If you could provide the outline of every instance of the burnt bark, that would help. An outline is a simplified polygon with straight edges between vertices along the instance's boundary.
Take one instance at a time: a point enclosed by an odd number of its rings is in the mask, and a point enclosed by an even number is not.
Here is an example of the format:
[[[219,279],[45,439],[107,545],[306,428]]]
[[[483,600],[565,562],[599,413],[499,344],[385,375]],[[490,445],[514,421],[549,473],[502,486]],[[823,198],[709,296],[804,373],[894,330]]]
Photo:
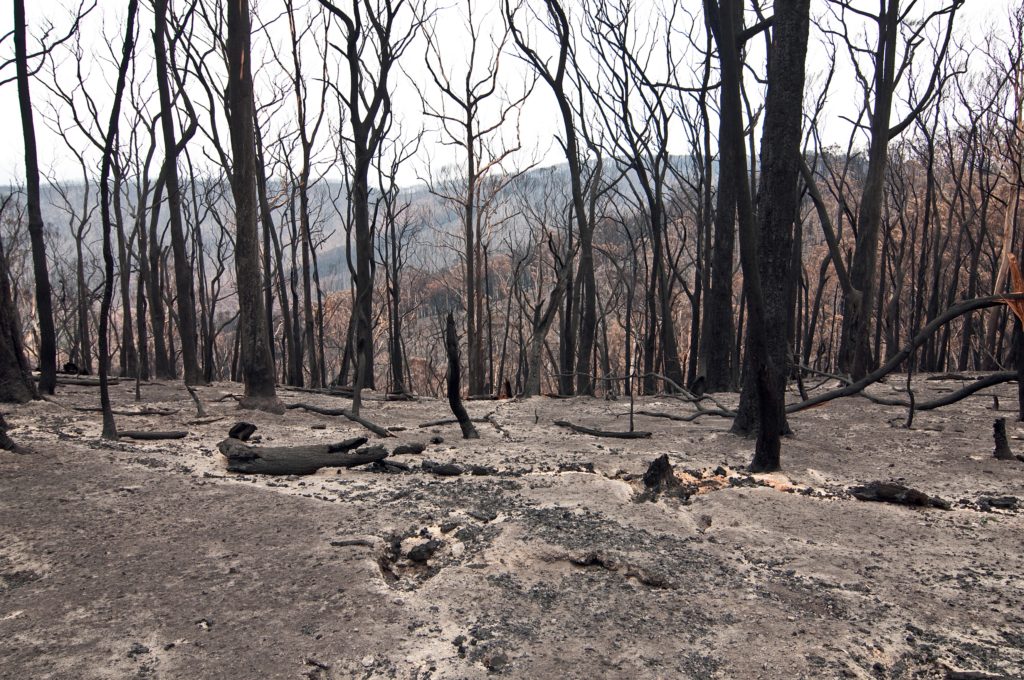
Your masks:
[[[994,448],[994,458],[1001,460],[1014,460],[1015,457],[1009,447],[1006,431],[1006,418],[997,418],[993,424]]]
[[[753,312],[748,327],[748,368],[745,375],[739,410],[732,431],[745,434],[753,431],[763,419],[765,404],[759,393],[759,374],[749,349],[757,346],[750,336],[757,332],[764,332],[767,355],[762,361],[767,361],[772,396],[770,401],[772,428],[778,430],[772,436],[777,437],[785,432],[784,397],[792,327],[791,300],[794,284],[792,279],[800,273],[793,265],[794,228],[799,208],[798,182],[801,163],[801,133],[804,75],[809,23],[809,0],[777,0],[775,7],[772,38],[768,60],[768,85],[761,152],[761,168],[757,210],[759,224],[757,265],[763,294],[763,327],[755,328]],[[773,446],[760,447],[751,467],[759,471],[779,468],[778,449]],[[744,262],[744,278],[748,274]]]
[[[235,261],[239,308],[238,332],[240,340],[242,371],[245,393],[239,407],[279,412],[284,410],[276,396],[274,367],[262,293],[262,275],[259,258],[257,219],[257,199],[255,181],[257,175],[254,130],[254,104],[251,68],[249,0],[233,0],[227,4],[228,116],[233,157],[232,182],[236,213]]]
[[[446,317],[445,340],[445,346],[448,364],[447,383],[447,396],[450,407],[459,424],[465,439],[478,439],[479,435],[468,414],[462,402],[460,394],[461,371],[459,354],[459,350],[454,318],[450,311]]]
[[[105,278],[100,312],[98,345],[100,401],[103,414],[102,437],[115,440],[118,435],[113,416],[108,386],[108,378],[110,367],[110,354],[108,350],[108,331],[114,283],[114,262],[111,240],[112,225],[110,188],[108,182],[116,146],[120,109],[128,70],[134,50],[135,30],[134,25],[138,7],[138,0],[130,0],[128,5],[124,43],[104,147],[100,177],[100,200]]]
[[[12,296],[8,273],[9,268],[2,242],[0,242],[0,402],[13,403],[23,403],[39,397],[29,364],[24,353],[22,330],[19,315]]]
[[[352,467],[382,460],[389,455],[385,448],[377,446],[368,447],[348,453],[366,442],[366,438],[358,437],[333,444],[267,447],[253,447],[238,439],[228,438],[218,443],[218,449],[228,459],[228,472],[279,475],[303,475],[312,474],[324,467]]]
[[[39,389],[44,393],[53,394],[56,383],[56,334],[54,324],[51,289],[46,253],[40,202],[40,184],[35,131],[29,81],[29,69],[27,61],[27,33],[24,0],[14,0],[14,39],[16,75],[24,145],[26,190],[29,235],[31,244],[35,282],[36,309],[39,328],[39,351],[40,373]]]
[[[175,135],[174,122],[175,116],[168,79],[168,66],[166,41],[168,0],[154,0],[154,27],[153,36],[156,65],[155,74],[157,82],[161,114],[161,124],[165,156],[163,168],[167,192],[177,309],[177,318],[185,384],[190,385],[202,384],[206,382],[199,368],[196,327],[195,299],[192,267],[187,253],[182,214],[180,185],[178,171],[178,156],[181,150]],[[183,135],[184,141],[191,136],[191,131]]]

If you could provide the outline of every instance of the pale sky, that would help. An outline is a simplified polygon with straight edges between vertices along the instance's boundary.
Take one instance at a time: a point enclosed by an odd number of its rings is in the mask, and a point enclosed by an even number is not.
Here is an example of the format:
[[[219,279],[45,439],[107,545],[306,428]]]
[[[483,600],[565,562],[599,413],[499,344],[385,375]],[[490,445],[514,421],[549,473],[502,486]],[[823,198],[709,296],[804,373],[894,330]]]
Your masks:
[[[559,162],[561,151],[553,140],[558,128],[558,120],[551,96],[544,83],[539,83],[523,109],[521,120],[524,154],[517,162],[535,159],[544,164]],[[419,40],[410,47],[402,62],[406,73],[394,78],[396,110],[406,130],[416,130],[424,124],[421,101],[410,81],[415,79],[430,97],[437,97],[423,64],[424,44]],[[17,182],[25,174],[16,84],[11,81],[0,93],[0,125],[8,131],[6,142],[0,149],[0,183]],[[47,110],[47,93],[41,84],[33,81],[32,88],[41,168],[64,178],[79,178],[81,173],[63,142],[50,131],[39,113]],[[103,48],[102,34],[114,35],[118,51],[122,39],[124,4],[122,0],[99,0],[99,7],[87,21],[83,41],[86,51]],[[1013,0],[967,0],[959,20],[962,26],[970,26],[970,37],[975,40],[988,31],[984,26],[1001,25]],[[457,63],[464,60],[464,29],[459,10],[446,9],[438,16],[437,29],[445,58]],[[416,165],[407,167],[401,178],[403,184],[414,184],[426,169],[452,163],[457,158],[449,147],[439,144],[437,135],[428,135]],[[69,24],[65,0],[33,0],[27,7],[31,34],[37,35],[44,21],[48,19],[56,25],[55,34],[59,34]],[[502,60],[503,80],[511,92],[520,89],[525,73],[521,64],[510,54]],[[489,15],[484,25],[494,25],[502,21],[496,3],[472,1],[476,16]],[[138,49],[149,59],[151,13],[144,11],[139,15],[143,24]],[[839,110],[855,87],[843,87],[837,77],[830,100],[834,110]],[[109,102],[109,90],[100,75],[88,80],[101,108]],[[261,0],[258,8],[259,18],[279,15],[283,4],[278,0]],[[305,68],[311,79],[320,74],[314,46],[303,56]],[[94,72],[102,70],[111,83],[117,65],[108,61],[90,65]],[[12,19],[9,7],[0,17],[0,34],[10,29]],[[680,6],[694,12],[700,12],[701,0],[680,0]],[[813,74],[821,58],[820,45],[809,60],[809,77]],[[847,137],[839,121],[827,128],[837,132],[837,142]],[[812,14],[822,14],[825,0],[812,0]],[[13,43],[9,38],[2,46],[5,58],[13,52]],[[932,8],[942,4],[934,0],[920,0],[923,6]],[[448,0],[448,7],[465,8],[462,0]],[[685,153],[684,139],[679,135],[676,153]],[[267,99],[266,89],[256,93],[258,101]],[[820,39],[820,33],[812,29],[812,43]],[[295,122],[286,114],[282,120],[285,125]],[[648,5],[650,0],[638,0],[637,6]],[[2,77],[13,77],[12,67]],[[873,8],[876,3],[867,1],[864,7]],[[293,112],[288,99],[287,113]],[[456,78],[463,67],[456,67]]]

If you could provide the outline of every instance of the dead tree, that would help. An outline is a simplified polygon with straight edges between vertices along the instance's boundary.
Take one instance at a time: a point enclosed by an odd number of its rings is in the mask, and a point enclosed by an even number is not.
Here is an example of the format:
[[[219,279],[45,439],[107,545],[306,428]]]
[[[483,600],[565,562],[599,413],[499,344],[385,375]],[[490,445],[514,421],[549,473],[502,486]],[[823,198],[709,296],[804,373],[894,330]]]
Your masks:
[[[39,387],[46,394],[53,394],[56,383],[56,334],[54,323],[50,281],[45,250],[44,227],[40,204],[40,178],[37,154],[37,147],[30,91],[25,0],[14,0],[14,25],[15,65],[25,153],[26,193],[28,208],[28,228],[31,242],[35,279],[36,310],[39,327],[39,357],[41,373]]]
[[[234,193],[236,216],[235,263],[240,315],[238,332],[240,336],[245,396],[240,403],[241,407],[281,412],[283,408],[276,396],[274,367],[262,293],[262,273],[260,268],[257,225],[256,162],[254,128],[254,101],[251,68],[249,0],[239,0],[227,3],[227,37],[229,123],[232,149],[232,189]]]
[[[844,311],[838,366],[857,381],[872,370],[872,354],[870,345],[872,316],[878,279],[877,260],[889,142],[910,126],[940,88],[943,64],[951,41],[954,17],[962,2],[956,0],[929,12],[920,20],[911,21],[907,14],[914,3],[886,0],[880,3],[877,15],[853,9],[846,3],[833,3],[840,8],[839,29],[852,55],[869,55],[872,70],[866,74],[857,63],[855,68],[864,99],[864,107],[870,114],[868,163],[865,184],[857,212],[856,246],[850,268],[851,294],[844,296]],[[916,48],[935,19],[945,21],[944,38],[935,53],[931,74],[926,87],[907,115],[895,124],[890,121],[898,85],[913,61]],[[847,10],[876,28],[875,45],[864,48],[855,44],[849,33],[847,22]]]
[[[374,277],[373,238],[369,201],[369,173],[373,159],[390,124],[392,109],[390,77],[400,58],[415,36],[421,20],[414,20],[404,25],[400,23],[406,7],[406,0],[355,0],[348,12],[326,0],[319,2],[342,24],[344,45],[336,47],[348,76],[347,93],[335,87],[351,129],[354,154],[349,198],[351,203],[356,256],[355,269],[356,298],[353,313],[355,321],[356,375],[353,411],[358,413],[361,387],[375,387],[372,323],[373,281]]]
[[[577,66],[569,19],[559,0],[544,0],[546,16],[538,22],[548,27],[553,34],[557,51],[553,60],[545,58],[529,42],[523,27],[523,20],[517,18],[525,3],[521,0],[514,4],[509,0],[504,1],[504,13],[514,41],[520,53],[540,79],[547,84],[556,101],[563,135],[562,143],[569,171],[572,208],[578,240],[580,291],[582,308],[579,315],[578,341],[573,307],[574,295],[568,294],[562,337],[562,354],[559,369],[559,393],[564,394],[593,394],[591,358],[597,332],[596,293],[593,248],[593,219],[588,205],[589,183],[597,180],[596,172],[588,179],[584,178],[585,161],[579,138],[580,117],[574,112],[572,104],[574,96],[570,88],[572,72]],[[571,278],[571,269],[565,273]]]
[[[447,383],[447,393],[449,405],[459,424],[465,439],[478,439],[479,435],[468,414],[462,402],[460,394],[461,386],[459,348],[458,339],[453,314],[449,312],[446,319],[445,334],[445,346],[448,364]]]
[[[108,330],[114,282],[114,262],[111,241],[112,218],[110,212],[111,207],[110,188],[108,184],[117,137],[121,103],[128,69],[133,55],[135,36],[135,21],[139,0],[130,0],[128,5],[124,43],[107,131],[100,176],[100,203],[102,226],[103,256],[105,277],[101,304],[98,341],[100,396],[103,418],[102,437],[110,439],[117,439],[117,431],[111,407],[108,385],[108,378],[110,361],[108,347]]]
[[[433,176],[428,180],[429,190],[457,209],[461,218],[464,266],[468,394],[473,396],[485,393],[484,330],[483,307],[486,284],[483,272],[483,258],[488,196],[492,197],[518,174],[505,171],[504,164],[509,157],[520,149],[517,114],[533,88],[535,80],[528,82],[521,93],[510,95],[499,89],[500,60],[509,37],[508,28],[488,41],[482,40],[482,24],[474,18],[474,0],[465,2],[465,27],[468,57],[464,67],[465,73],[456,73],[441,54],[446,49],[432,24],[426,29],[427,45],[425,63],[440,97],[439,104],[422,92],[425,115],[437,122],[444,144],[458,149],[464,164],[458,176],[440,179]],[[513,143],[499,146],[504,129],[514,122],[517,134]],[[492,117],[485,115],[500,98]],[[494,44],[489,53],[483,48],[491,40]]]
[[[351,438],[334,444],[266,447],[256,447],[248,445],[241,439],[230,437],[218,443],[218,449],[228,460],[228,472],[279,475],[303,475],[312,474],[323,467],[352,467],[382,460],[389,455],[385,448],[377,446],[364,448],[348,453],[367,442],[364,437]]]
[[[194,385],[206,382],[199,368],[196,327],[195,300],[192,266],[186,251],[186,242],[182,217],[182,195],[178,172],[178,158],[183,146],[196,131],[197,119],[190,105],[186,106],[190,122],[189,128],[182,132],[180,141],[176,136],[174,122],[175,118],[168,75],[168,52],[166,40],[167,26],[168,0],[154,0],[154,27],[153,36],[156,65],[155,74],[157,82],[161,115],[161,126],[165,155],[162,172],[164,176],[167,194],[177,307],[177,318],[183,366],[184,380],[187,385]]]
[[[761,153],[761,170],[757,201],[758,233],[745,235],[755,240],[757,275],[760,281],[762,300],[757,300],[755,291],[746,286],[749,263],[745,255],[743,266],[749,314],[747,349],[748,369],[733,432],[749,432],[758,424],[758,447],[750,469],[760,472],[778,469],[780,460],[777,441],[785,429],[784,399],[792,322],[790,312],[795,291],[793,264],[794,224],[799,209],[797,186],[800,170],[802,109],[809,22],[809,0],[776,0],[772,22],[772,35],[768,56],[768,82]],[[764,357],[756,356],[762,341],[753,335],[763,333]],[[766,396],[760,381],[767,377],[770,396]],[[741,254],[745,247],[741,230]]]
[[[9,278],[10,270],[2,242],[0,242],[0,402],[24,403],[39,396],[31,372],[31,368],[25,356],[23,344],[23,335],[18,311],[13,298]],[[8,195],[0,206],[0,216],[4,211],[12,196]]]

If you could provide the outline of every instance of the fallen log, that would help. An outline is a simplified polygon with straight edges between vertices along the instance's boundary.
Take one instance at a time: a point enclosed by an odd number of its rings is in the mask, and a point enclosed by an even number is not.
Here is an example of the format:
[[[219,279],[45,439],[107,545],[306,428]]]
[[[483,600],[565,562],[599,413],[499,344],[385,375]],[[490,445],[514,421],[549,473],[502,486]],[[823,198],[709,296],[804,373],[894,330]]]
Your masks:
[[[421,464],[422,469],[439,476],[458,476],[466,472],[463,468],[453,463],[437,463],[433,461],[425,460]]]
[[[419,428],[424,428],[456,424],[460,422],[455,418],[445,418],[422,423],[416,426]],[[485,423],[489,421],[483,417],[474,417],[469,420],[475,423]]]
[[[396,455],[419,454],[424,452],[426,448],[426,445],[418,442],[413,442],[411,443],[403,444],[398,446],[392,451],[392,455]]]
[[[60,376],[57,380],[57,385],[85,386],[94,387],[98,387],[100,383],[98,378],[75,377],[68,377]],[[119,384],[119,378],[108,378],[108,384],[113,385]]]
[[[951,507],[949,502],[938,497],[930,496],[918,490],[893,482],[874,481],[860,486],[851,487],[849,491],[854,498],[864,501],[889,503],[902,505],[922,507],[934,507],[948,511]]]
[[[127,438],[139,440],[163,440],[182,439],[188,435],[188,431],[119,431],[118,437],[123,438]]]
[[[351,398],[353,393],[351,388],[330,387],[326,388],[309,388],[293,386],[286,386],[279,388],[282,390],[305,393],[342,398]]]
[[[124,416],[168,416],[178,413],[179,409],[157,409],[148,407],[137,410],[111,410],[112,414]],[[72,406],[72,410],[83,412],[102,412],[102,407]]]
[[[296,403],[294,404],[286,404],[285,408],[290,410],[297,409],[301,409],[323,415],[344,417],[363,426],[365,428],[381,437],[394,437],[394,434],[386,429],[367,420],[347,409],[341,408],[333,408],[321,407],[314,405],[302,403]]]
[[[661,418],[682,422],[691,422],[702,416],[717,416],[729,418],[735,417],[735,412],[724,410],[713,410],[701,409],[693,413],[682,416],[668,413],[645,410],[640,410],[636,411],[636,415],[642,415],[650,417]]]
[[[553,424],[567,428],[578,433],[601,437],[625,439],[635,439],[648,438],[652,436],[652,432],[640,431],[625,432],[619,431],[604,431],[574,424],[567,421],[559,420],[555,420]]]
[[[311,474],[324,467],[352,467],[382,460],[390,454],[381,446],[371,446],[347,453],[366,443],[366,437],[357,437],[336,443],[324,445],[307,445],[280,447],[253,447],[238,439],[228,438],[218,443],[218,450],[228,459],[228,472],[276,475],[304,475]]]
[[[228,437],[244,441],[248,441],[257,428],[257,425],[244,421],[239,421],[229,429]]]

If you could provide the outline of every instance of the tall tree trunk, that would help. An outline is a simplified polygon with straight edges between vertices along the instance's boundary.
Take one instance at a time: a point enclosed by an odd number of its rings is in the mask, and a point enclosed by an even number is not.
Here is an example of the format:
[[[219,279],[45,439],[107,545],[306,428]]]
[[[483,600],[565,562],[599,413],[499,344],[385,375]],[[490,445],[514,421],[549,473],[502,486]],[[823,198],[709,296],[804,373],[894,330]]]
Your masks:
[[[138,372],[138,356],[135,340],[131,302],[131,270],[121,202],[121,194],[123,186],[123,177],[116,157],[112,169],[114,186],[112,199],[117,240],[119,277],[122,311],[122,323],[120,369],[120,375],[126,377],[135,377]]]
[[[734,389],[732,357],[735,334],[734,325],[733,276],[736,221],[736,206],[738,187],[723,175],[724,168],[736,166],[737,158],[744,156],[742,129],[738,138],[731,138],[729,125],[723,112],[719,119],[719,170],[714,218],[714,237],[710,259],[710,287],[705,297],[703,317],[704,327],[701,340],[706,390],[712,392]],[[742,116],[742,105],[739,90],[722,89],[720,105],[722,112],[735,110]],[[730,21],[738,30],[742,21],[742,3],[721,3],[720,12],[732,11]]]
[[[154,347],[154,371],[157,379],[175,379],[175,372],[173,359],[168,352],[166,341],[166,321],[162,280],[161,253],[161,246],[157,228],[162,206],[162,196],[165,184],[165,175],[161,172],[154,188],[149,218],[148,253],[140,255],[148,258],[146,287]]]
[[[192,269],[187,252],[181,209],[181,196],[177,162],[180,150],[175,136],[174,123],[175,118],[168,79],[168,62],[165,42],[167,5],[169,0],[154,0],[154,14],[155,20],[153,37],[156,63],[155,73],[157,82],[160,105],[163,142],[165,150],[164,173],[168,198],[168,204],[177,304],[178,324],[185,385],[197,385],[205,382],[199,366],[196,336],[195,300]]]
[[[29,72],[27,60],[27,32],[24,0],[14,0],[14,36],[16,72],[25,156],[28,227],[31,245],[35,280],[36,311],[39,327],[39,348],[40,376],[39,389],[46,394],[53,394],[56,383],[56,341],[49,275],[45,247],[40,201],[40,186],[35,131],[29,85]]]
[[[134,24],[139,0],[129,0],[123,49],[105,141],[99,182],[105,280],[101,303],[98,344],[99,360],[99,382],[103,424],[102,437],[113,440],[118,437],[112,411],[108,383],[110,356],[108,349],[108,329],[114,282],[114,260],[111,241],[112,221],[110,210],[111,205],[109,179],[113,155],[116,153],[121,102],[134,47],[135,31]]]
[[[254,101],[251,68],[249,0],[232,0],[227,3],[228,116],[233,157],[233,190],[236,212],[235,264],[239,306],[238,333],[240,337],[240,354],[245,395],[239,406],[283,413],[283,408],[276,396],[274,365],[270,350],[270,337],[267,331],[266,313],[261,293],[262,276],[259,258],[259,236],[257,227],[256,160],[254,132]]]
[[[780,464],[780,439],[785,423],[784,411],[785,365],[788,352],[788,296],[794,221],[797,214],[797,182],[799,171],[804,70],[809,22],[809,0],[776,0],[772,42],[769,50],[768,79],[762,147],[762,169],[758,195],[760,235],[755,227],[755,219],[744,179],[746,175],[744,155],[738,155],[734,166],[722,169],[723,182],[733,181],[738,188],[737,205],[740,227],[740,247],[748,311],[747,362],[757,398],[758,437],[751,469],[755,471],[776,470]],[[730,89],[738,96],[741,77],[732,0],[723,0],[717,24],[712,24],[721,57],[723,94]],[[741,110],[723,108],[731,139],[743,132]]]

